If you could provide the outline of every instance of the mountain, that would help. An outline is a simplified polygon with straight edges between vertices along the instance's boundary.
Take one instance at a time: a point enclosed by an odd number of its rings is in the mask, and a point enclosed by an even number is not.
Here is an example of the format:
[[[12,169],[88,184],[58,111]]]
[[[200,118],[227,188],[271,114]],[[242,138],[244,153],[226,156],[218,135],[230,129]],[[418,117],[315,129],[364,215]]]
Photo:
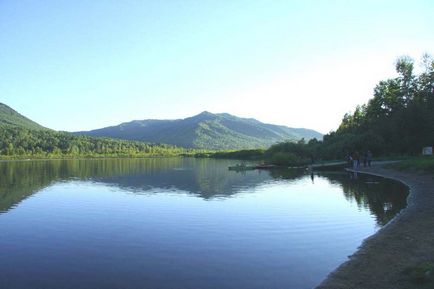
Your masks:
[[[20,114],[8,106],[2,103],[0,103],[0,126],[5,126],[3,125],[11,126],[28,129],[35,130],[45,130],[46,128]]]
[[[307,140],[313,138],[322,139],[322,134],[313,130],[301,128],[293,128],[282,126],[263,123],[255,119],[249,118],[241,118],[225,113],[215,114],[205,111],[197,115],[186,119],[166,120],[136,120],[118,125],[89,131],[76,132],[75,134],[82,135],[117,138],[122,139],[171,144],[188,148],[215,149],[240,149],[265,148],[277,142],[286,141],[296,141],[303,138]]]
[[[184,154],[187,150],[164,144],[156,144],[134,141],[105,138],[97,138],[89,136],[78,136],[68,132],[57,131],[46,128],[27,118],[17,112],[5,104],[0,103],[0,159],[5,158],[48,158],[71,157],[136,157],[159,156],[168,156]]]

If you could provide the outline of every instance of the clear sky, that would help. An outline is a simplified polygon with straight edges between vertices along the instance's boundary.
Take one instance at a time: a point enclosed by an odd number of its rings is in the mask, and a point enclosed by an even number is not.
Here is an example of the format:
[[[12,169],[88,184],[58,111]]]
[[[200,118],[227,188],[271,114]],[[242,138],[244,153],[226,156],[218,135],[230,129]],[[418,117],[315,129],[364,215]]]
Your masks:
[[[374,86],[380,80],[394,76],[394,62],[398,56],[409,55],[418,60],[424,52],[434,53],[434,0],[420,1],[297,1],[283,0],[256,1],[252,0],[140,1],[86,1],[0,0],[0,101],[41,124],[54,129],[72,131],[93,129],[138,119],[158,118],[162,119],[185,118],[205,110],[216,113],[225,112],[244,117],[253,117],[261,121],[295,127],[312,128],[324,133],[336,129],[344,114],[371,98]]]

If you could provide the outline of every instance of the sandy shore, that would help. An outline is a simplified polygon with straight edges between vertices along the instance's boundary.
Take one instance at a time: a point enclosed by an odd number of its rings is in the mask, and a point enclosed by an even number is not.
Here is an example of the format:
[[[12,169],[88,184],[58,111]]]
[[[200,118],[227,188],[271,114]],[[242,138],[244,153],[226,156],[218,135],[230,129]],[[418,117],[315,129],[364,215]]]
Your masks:
[[[399,172],[384,168],[380,165],[376,165],[370,168],[360,168],[359,172],[382,176],[400,181],[407,185],[410,189],[407,207],[389,223],[375,234],[364,241],[362,245],[356,253],[350,257],[349,261],[343,264],[333,272],[316,288],[318,289],[401,289],[434,288],[434,273],[432,269],[434,262],[434,175],[421,175],[410,173]]]

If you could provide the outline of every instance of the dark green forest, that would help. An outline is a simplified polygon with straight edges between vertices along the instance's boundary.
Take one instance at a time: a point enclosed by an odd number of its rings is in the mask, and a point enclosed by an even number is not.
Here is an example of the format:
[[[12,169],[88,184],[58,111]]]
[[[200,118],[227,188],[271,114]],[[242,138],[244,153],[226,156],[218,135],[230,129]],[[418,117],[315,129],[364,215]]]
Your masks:
[[[0,155],[1,159],[48,158],[105,157],[138,157],[161,156],[170,156],[186,154],[190,154],[194,151],[170,145],[164,144],[158,144],[107,138],[86,136],[79,136],[66,132],[55,131],[42,126],[20,114],[8,106],[0,103]]]
[[[220,113],[216,114],[205,111],[197,115],[183,119],[171,120],[138,120],[118,125],[90,131],[76,132],[77,135],[82,135],[141,141],[156,143],[164,143],[186,148],[204,149],[213,150],[256,149],[260,148],[264,149],[275,143],[288,140],[295,141],[302,139],[322,138],[322,134],[310,129],[294,128],[263,123],[255,119],[249,118],[242,118],[226,113]]]
[[[420,154],[422,147],[434,145],[434,58],[429,55],[424,55],[420,63],[422,69],[420,73],[415,73],[415,61],[407,56],[398,58],[395,65],[398,77],[380,81],[374,89],[373,98],[366,104],[357,106],[354,112],[345,114],[337,130],[325,135],[322,140],[312,139],[308,141],[302,140],[296,142],[292,140],[275,144],[265,150],[247,150],[224,153],[208,154],[204,151],[182,148],[171,145],[140,142],[99,137],[79,136],[69,133],[50,130],[26,118],[7,106],[0,103],[0,157],[5,158],[42,158],[75,157],[127,157],[168,156],[197,153],[197,156],[211,156],[220,158],[263,159],[278,165],[309,163],[313,160],[329,160],[344,159],[354,151],[362,152],[371,150],[375,156],[410,156]]]
[[[419,74],[415,74],[415,61],[407,56],[398,58],[395,65],[398,77],[380,81],[374,89],[373,98],[366,104],[357,106],[354,112],[345,114],[340,125],[337,130],[325,135],[322,141],[312,139],[307,142],[303,140],[296,142],[283,142],[273,145],[265,151],[253,151],[231,152],[227,154],[217,153],[216,157],[238,157],[242,159],[250,159],[261,158],[278,165],[299,164],[306,164],[312,161],[345,159],[348,155],[356,151],[360,153],[371,150],[375,156],[409,156],[420,155],[423,147],[434,145],[434,60],[432,56],[425,54],[420,64],[423,69]]]
[[[352,150],[361,150],[370,149],[378,155],[415,155],[421,153],[422,147],[434,145],[434,59],[428,55],[424,55],[421,64],[423,70],[419,75],[414,74],[415,62],[409,57],[400,57],[396,62],[396,70],[399,76],[395,78],[380,81],[374,89],[374,96],[367,104],[358,106],[352,114],[346,114],[343,118],[342,122],[338,129],[324,137],[324,155],[330,158],[342,157],[342,153],[346,153]]]
[[[419,75],[414,73],[415,64],[414,60],[407,56],[398,58],[395,65],[399,77],[380,81],[374,89],[374,94],[367,104],[357,106],[354,112],[345,114],[340,125],[337,130],[324,136],[323,141],[311,140],[307,142],[301,141],[297,143],[282,143],[274,145],[264,153],[273,162],[281,163],[294,162],[306,162],[312,158],[330,160],[343,159],[349,154],[356,151],[361,153],[367,150],[371,150],[375,156],[404,156],[420,155],[422,147],[434,145],[434,58],[426,54],[421,60],[422,71]]]
[[[159,156],[169,156],[187,154],[191,152],[190,150],[163,144],[152,144],[141,142],[120,140],[116,140],[107,138],[99,138],[83,136],[75,136],[66,132],[60,132],[44,129],[30,129],[9,125],[2,124],[0,127],[0,154],[2,158],[48,158],[71,157],[136,157]]]

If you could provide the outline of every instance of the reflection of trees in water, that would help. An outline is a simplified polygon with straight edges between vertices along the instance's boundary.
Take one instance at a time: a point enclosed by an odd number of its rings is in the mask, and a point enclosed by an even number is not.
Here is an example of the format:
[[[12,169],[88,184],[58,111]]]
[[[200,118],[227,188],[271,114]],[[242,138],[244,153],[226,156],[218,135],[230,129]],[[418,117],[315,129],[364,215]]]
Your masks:
[[[4,162],[0,163],[0,212],[5,211],[23,199],[48,186],[55,180],[60,178],[62,173],[60,162],[54,162],[49,165],[45,162],[39,161],[41,162]]]
[[[177,158],[170,158],[166,159],[142,159],[104,160],[61,160],[39,161],[30,161],[0,162],[0,212],[7,210],[12,206],[25,198],[57,181],[75,178],[82,180],[120,175],[126,175],[140,172],[145,173],[164,171],[177,165],[181,159]]]
[[[294,180],[299,178],[305,174],[305,170],[303,169],[281,169],[283,170],[277,169],[272,169],[274,170],[270,170],[270,174],[273,178],[278,179],[290,180]]]
[[[125,189],[136,193],[149,192],[152,188],[165,189],[176,189],[194,194],[206,199],[217,197],[228,197],[236,193],[242,188],[248,186],[255,186],[265,180],[270,178],[268,173],[260,175],[254,171],[247,172],[242,174],[227,170],[229,166],[233,165],[233,161],[223,160],[183,158],[177,166],[173,166],[166,170],[157,172],[154,171],[146,172],[141,171],[137,173],[118,175],[107,177],[93,178],[93,180]]]
[[[356,178],[354,175],[339,172],[331,173],[319,173],[318,176],[327,178],[330,183],[340,186],[346,199],[351,202],[355,201],[360,208],[368,209],[376,218],[378,225],[383,226],[389,221],[400,211],[406,206],[406,200],[408,193],[408,188],[401,183],[388,179],[362,174],[358,174]],[[298,179],[302,175],[307,173],[302,170],[272,170],[270,174],[275,178],[290,180]],[[313,181],[314,176],[310,175],[310,177]]]
[[[105,184],[137,193],[156,191],[152,188],[165,189],[176,189],[194,194],[205,199],[217,197],[228,197],[241,191],[255,187],[269,179],[296,180],[306,172],[291,170],[254,171],[238,172],[228,171],[228,167],[234,162],[223,160],[183,158],[156,158],[154,159],[126,159],[80,160],[36,161],[8,162],[0,162],[0,212],[5,211],[34,193],[56,182],[69,179],[88,180]],[[361,207],[369,209],[376,217],[379,225],[385,224],[406,205],[407,188],[399,183],[389,180],[360,174],[357,180],[353,179],[342,173],[336,174],[329,173],[319,175],[325,177],[331,182],[340,185],[347,200],[354,201]]]
[[[341,185],[345,198],[349,201],[355,201],[359,207],[369,209],[372,214],[375,215],[378,225],[383,226],[389,221],[401,210],[406,206],[406,200],[408,193],[408,188],[401,183],[388,179],[371,176],[363,174],[359,174],[356,180],[352,175],[345,174],[321,174],[331,181]]]
[[[64,160],[34,161],[0,162],[0,212],[5,211],[32,194],[59,181],[75,179],[92,181],[102,183],[139,193],[155,188],[166,189],[178,189],[196,194],[203,198],[222,197],[227,197],[237,192],[237,190],[246,184],[255,185],[270,178],[268,173],[247,172],[246,174],[239,174],[228,171],[228,166],[233,164],[233,161],[205,159],[179,158],[152,158],[148,159],[110,159],[88,160]]]

